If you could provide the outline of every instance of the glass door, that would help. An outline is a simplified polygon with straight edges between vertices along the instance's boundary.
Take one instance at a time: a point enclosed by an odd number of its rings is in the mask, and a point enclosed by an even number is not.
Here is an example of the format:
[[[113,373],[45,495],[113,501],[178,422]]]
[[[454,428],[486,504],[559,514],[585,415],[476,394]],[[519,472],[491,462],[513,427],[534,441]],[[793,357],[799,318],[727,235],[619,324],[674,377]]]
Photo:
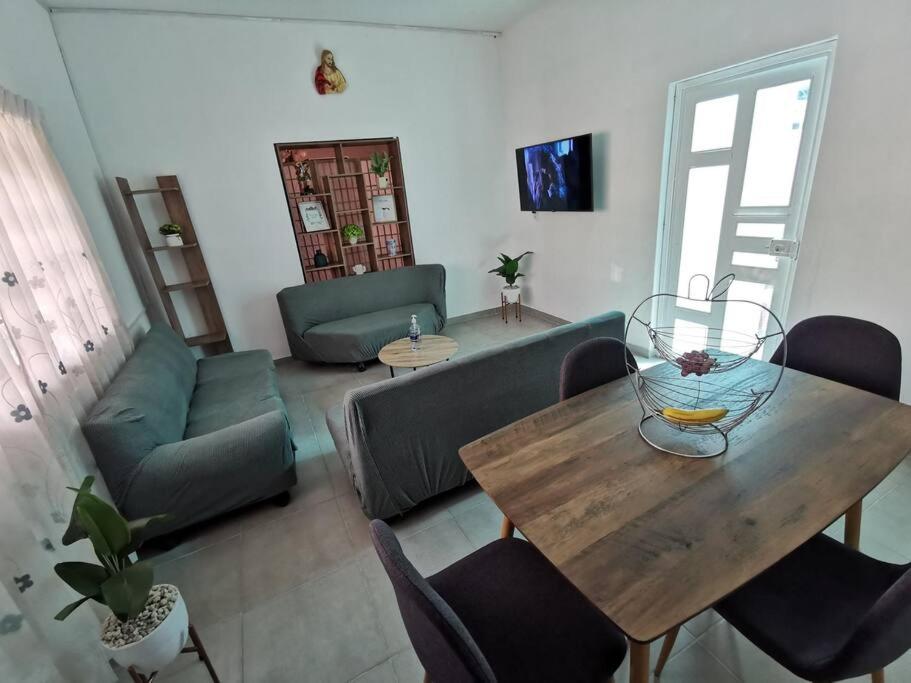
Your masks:
[[[665,229],[659,278],[661,290],[676,293],[680,298],[660,297],[656,313],[659,326],[674,332],[675,351],[686,351],[698,346],[710,328],[763,336],[768,314],[754,306],[713,306],[710,301],[697,300],[707,293],[704,274],[711,284],[731,272],[736,277],[725,298],[760,303],[783,319],[796,263],[828,84],[831,51],[803,56],[785,55],[759,66],[744,65],[676,85],[666,182]],[[767,358],[775,348],[763,349]]]

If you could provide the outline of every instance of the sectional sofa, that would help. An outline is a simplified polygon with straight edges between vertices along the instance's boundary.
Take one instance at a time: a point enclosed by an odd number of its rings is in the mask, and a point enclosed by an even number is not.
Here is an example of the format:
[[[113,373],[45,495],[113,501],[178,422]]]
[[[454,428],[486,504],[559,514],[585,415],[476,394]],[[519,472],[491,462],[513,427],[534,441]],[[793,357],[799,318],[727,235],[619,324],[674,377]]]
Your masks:
[[[577,344],[595,337],[624,337],[624,314],[612,311],[579,323],[565,325],[488,350],[456,358],[450,361],[347,392],[342,403],[328,410],[326,417],[328,428],[366,516],[386,519],[401,514],[426,499],[466,483],[471,477],[459,458],[458,448],[558,401],[560,367],[564,356]]]
[[[142,340],[81,426],[116,506],[128,520],[167,512],[169,520],[155,527],[159,535],[288,490],[297,482],[290,424],[279,392],[272,357],[266,350],[230,353],[197,360],[181,339],[168,327],[155,324]]]

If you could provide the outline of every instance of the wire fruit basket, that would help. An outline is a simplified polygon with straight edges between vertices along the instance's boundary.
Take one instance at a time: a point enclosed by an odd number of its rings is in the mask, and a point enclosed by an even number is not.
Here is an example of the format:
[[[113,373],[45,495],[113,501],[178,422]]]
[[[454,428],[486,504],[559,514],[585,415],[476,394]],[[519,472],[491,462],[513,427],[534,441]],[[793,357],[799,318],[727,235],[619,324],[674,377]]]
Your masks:
[[[780,382],[786,359],[786,338],[780,321],[769,308],[753,301],[724,298],[735,276],[729,273],[712,287],[707,275],[695,275],[690,280],[687,296],[666,293],[649,296],[637,306],[627,322],[624,342],[628,344],[631,330],[639,326],[644,329],[657,355],[665,362],[642,373],[628,363],[627,370],[643,412],[639,425],[639,433],[645,441],[659,450],[684,457],[702,458],[720,455],[727,450],[729,433],[768,401]],[[722,326],[676,327],[655,325],[645,317],[652,310],[654,301],[663,297],[711,305],[706,319],[722,321]],[[760,308],[764,331],[760,333],[723,326],[730,306]],[[759,357],[769,342],[781,339],[785,361],[773,372],[767,363],[753,371],[751,366],[744,367],[752,358]],[[698,279],[705,279],[705,296],[692,296],[693,282]]]

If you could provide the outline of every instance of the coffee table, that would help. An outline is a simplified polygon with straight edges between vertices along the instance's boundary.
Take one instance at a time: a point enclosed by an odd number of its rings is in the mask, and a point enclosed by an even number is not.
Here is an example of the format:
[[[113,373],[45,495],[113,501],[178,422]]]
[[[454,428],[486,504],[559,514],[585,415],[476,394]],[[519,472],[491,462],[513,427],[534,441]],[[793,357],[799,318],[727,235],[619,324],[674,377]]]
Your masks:
[[[424,335],[422,339],[421,348],[415,351],[411,351],[411,342],[409,338],[403,338],[390,343],[383,347],[379,353],[379,360],[390,368],[390,375],[395,378],[395,368],[411,368],[415,370],[419,367],[423,367],[447,360],[457,352],[459,347],[458,342],[448,337],[440,335]]]

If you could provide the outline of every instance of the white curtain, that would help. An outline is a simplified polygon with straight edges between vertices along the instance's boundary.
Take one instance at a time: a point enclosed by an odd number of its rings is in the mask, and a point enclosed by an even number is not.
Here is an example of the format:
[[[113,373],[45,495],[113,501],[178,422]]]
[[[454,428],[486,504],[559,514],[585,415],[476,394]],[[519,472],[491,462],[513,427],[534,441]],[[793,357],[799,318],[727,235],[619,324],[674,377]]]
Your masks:
[[[0,679],[11,681],[106,681],[115,679],[98,645],[99,620],[96,610],[83,606],[64,622],[53,621],[54,613],[76,597],[54,574],[53,565],[62,560],[91,559],[91,551],[79,544],[63,549],[60,540],[68,522],[73,496],[65,487],[78,485],[86,474],[96,474],[96,488],[105,491],[78,424],[104,390],[130,351],[130,340],[119,320],[108,283],[96,257],[86,223],[43,132],[38,113],[33,105],[0,87],[0,375]]]

